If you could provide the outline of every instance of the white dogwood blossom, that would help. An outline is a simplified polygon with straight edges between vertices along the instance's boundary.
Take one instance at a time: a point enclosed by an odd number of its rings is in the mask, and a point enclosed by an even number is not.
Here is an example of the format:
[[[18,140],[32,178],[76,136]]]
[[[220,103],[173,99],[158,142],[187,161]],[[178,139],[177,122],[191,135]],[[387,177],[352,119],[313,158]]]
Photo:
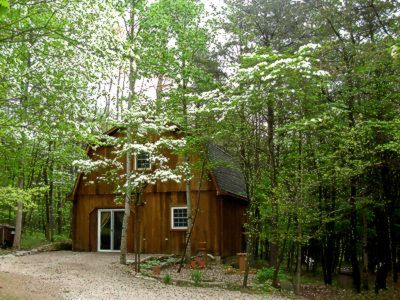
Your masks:
[[[148,104],[144,106],[136,104],[129,111],[125,113],[125,119],[118,124],[120,134],[116,137],[103,136],[99,137],[99,143],[97,147],[106,145],[108,146],[112,145],[111,158],[97,155],[92,157],[92,159],[80,160],[75,161],[74,164],[82,173],[89,173],[97,170],[105,172],[105,176],[100,176],[116,185],[116,193],[125,193],[128,183],[131,189],[138,192],[148,185],[156,184],[158,181],[163,182],[171,181],[180,182],[186,178],[187,167],[185,163],[178,163],[173,166],[169,165],[169,156],[175,154],[186,145],[186,139],[177,136],[177,132],[178,128],[163,114],[156,114],[154,109]],[[133,170],[127,179],[127,175],[124,171],[124,160],[128,152],[132,154],[134,158],[138,155],[144,153],[148,154],[149,168]],[[132,140],[127,142],[124,128],[131,128],[132,132]]]
[[[301,97],[304,92],[301,85],[296,85],[300,82],[304,82],[304,86],[310,86],[311,82],[316,89],[320,85],[324,85],[329,76],[328,72],[319,68],[318,60],[315,56],[320,46],[316,44],[309,44],[302,47],[294,54],[282,54],[272,51],[261,51],[247,54],[243,56],[243,63],[231,77],[224,83],[220,89],[206,92],[200,95],[206,104],[200,107],[197,111],[199,113],[210,113],[214,114],[217,121],[222,122],[230,112],[234,112],[242,107],[249,107],[249,103],[261,103],[254,105],[259,105],[271,95],[281,95],[282,98],[289,97],[294,100],[297,97]],[[277,101],[277,99],[273,99],[270,101]]]

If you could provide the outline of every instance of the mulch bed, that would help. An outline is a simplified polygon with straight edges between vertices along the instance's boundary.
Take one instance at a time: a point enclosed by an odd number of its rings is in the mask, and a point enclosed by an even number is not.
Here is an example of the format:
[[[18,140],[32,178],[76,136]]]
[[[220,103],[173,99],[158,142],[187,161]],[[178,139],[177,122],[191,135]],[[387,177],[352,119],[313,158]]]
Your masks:
[[[155,257],[147,258],[146,261],[142,262],[141,270],[144,275],[150,276],[158,279],[161,281],[168,276],[171,280],[171,283],[185,285],[193,285],[192,274],[197,269],[201,274],[201,281],[200,285],[205,286],[215,286],[232,289],[240,289],[243,281],[243,274],[239,270],[228,265],[224,265],[209,259],[206,264],[194,264],[193,263],[186,264],[178,274],[179,260],[178,256],[173,259],[171,256],[160,257],[155,255]],[[255,271],[252,270],[249,275],[248,282],[251,287],[255,279]],[[160,268],[155,267],[158,264]]]

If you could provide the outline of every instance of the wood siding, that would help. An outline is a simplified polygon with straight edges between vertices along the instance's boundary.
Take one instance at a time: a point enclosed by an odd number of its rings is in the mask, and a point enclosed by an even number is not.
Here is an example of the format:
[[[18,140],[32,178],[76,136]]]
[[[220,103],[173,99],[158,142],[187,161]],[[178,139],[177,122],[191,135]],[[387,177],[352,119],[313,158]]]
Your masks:
[[[242,200],[231,197],[226,196],[222,198],[222,208],[223,212],[222,217],[222,243],[223,247],[222,252],[222,256],[236,255],[237,252],[245,252],[245,238],[243,232],[243,226],[245,223],[245,215],[247,207],[247,202]]]
[[[241,231],[245,202],[232,197],[228,198],[218,196],[219,192],[215,180],[211,175],[204,179],[199,190],[199,177],[196,173],[191,181],[191,191],[193,215],[197,207],[197,196],[200,192],[200,198],[197,218],[194,227],[192,238],[192,250],[195,254],[201,242],[207,242],[207,251],[215,255],[232,255],[241,250]],[[140,248],[142,253],[170,253],[179,254],[183,252],[186,230],[171,229],[171,207],[186,206],[185,193],[185,182],[159,182],[154,185],[147,186],[142,195],[142,199],[145,204],[139,208],[139,216]],[[97,218],[99,209],[110,209],[123,208],[123,204],[116,204],[113,185],[98,180],[102,170],[85,175],[80,175],[77,180],[73,195],[73,250],[80,251],[97,251]],[[128,228],[128,251],[133,253],[134,245],[134,221],[136,217],[132,208],[131,218]],[[95,150],[91,149],[87,153],[92,160],[99,156],[112,157],[111,147],[99,147]],[[167,153],[170,166],[174,167],[182,158]]]
[[[142,197],[145,204],[139,208],[140,239],[140,248],[142,253],[173,253],[178,254],[183,252],[186,230],[174,229],[171,228],[171,208],[176,207],[185,206],[185,192],[163,192],[161,193],[144,193]],[[80,251],[97,251],[97,219],[98,209],[111,208],[123,208],[122,205],[117,205],[114,201],[114,195],[79,195],[74,203],[74,207],[73,250]],[[220,243],[221,223],[219,217],[220,213],[215,191],[201,191],[198,212],[192,238],[192,251],[196,252],[199,247],[200,242],[207,242],[207,252],[220,256]],[[133,252],[134,223],[135,215],[133,211],[132,212],[128,230],[128,251]],[[192,192],[192,200],[193,210],[197,209],[197,192]]]

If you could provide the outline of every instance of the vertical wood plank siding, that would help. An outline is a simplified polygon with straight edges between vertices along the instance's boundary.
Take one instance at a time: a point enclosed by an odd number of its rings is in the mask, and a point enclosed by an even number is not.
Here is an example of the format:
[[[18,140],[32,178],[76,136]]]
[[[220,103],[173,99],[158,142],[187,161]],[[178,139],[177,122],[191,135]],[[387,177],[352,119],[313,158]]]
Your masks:
[[[240,251],[241,231],[244,219],[245,202],[237,199],[218,196],[217,188],[215,182],[209,177],[203,181],[200,193],[199,210],[192,237],[192,250],[195,254],[201,242],[207,242],[207,251],[215,255],[233,255]],[[179,254],[183,251],[186,230],[171,229],[171,207],[185,206],[185,183],[165,182],[159,182],[155,185],[148,186],[142,195],[142,199],[145,204],[139,208],[140,228],[140,248],[142,253],[170,253]],[[73,251],[97,251],[97,221],[98,209],[113,208],[123,208],[123,204],[116,204],[112,185],[103,182],[97,179],[101,174],[101,170],[87,175],[79,176],[73,198]],[[131,218],[128,229],[128,251],[133,253],[134,235],[134,220],[136,216],[132,208]],[[88,156],[94,159],[99,156],[112,157],[111,148],[99,147],[95,150],[88,150]],[[196,202],[199,183],[199,176],[195,175],[191,183],[193,213],[196,208]],[[181,158],[168,154],[172,168]],[[223,253],[220,252],[223,246]]]

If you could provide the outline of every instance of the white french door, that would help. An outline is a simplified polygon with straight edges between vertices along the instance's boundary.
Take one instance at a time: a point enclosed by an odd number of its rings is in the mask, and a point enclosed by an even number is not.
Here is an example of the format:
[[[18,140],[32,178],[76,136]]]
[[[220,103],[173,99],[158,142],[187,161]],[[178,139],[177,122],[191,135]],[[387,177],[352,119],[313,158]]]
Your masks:
[[[97,250],[101,252],[115,252],[120,251],[121,236],[122,230],[122,223],[123,219],[124,211],[123,209],[98,209],[98,244]]]

